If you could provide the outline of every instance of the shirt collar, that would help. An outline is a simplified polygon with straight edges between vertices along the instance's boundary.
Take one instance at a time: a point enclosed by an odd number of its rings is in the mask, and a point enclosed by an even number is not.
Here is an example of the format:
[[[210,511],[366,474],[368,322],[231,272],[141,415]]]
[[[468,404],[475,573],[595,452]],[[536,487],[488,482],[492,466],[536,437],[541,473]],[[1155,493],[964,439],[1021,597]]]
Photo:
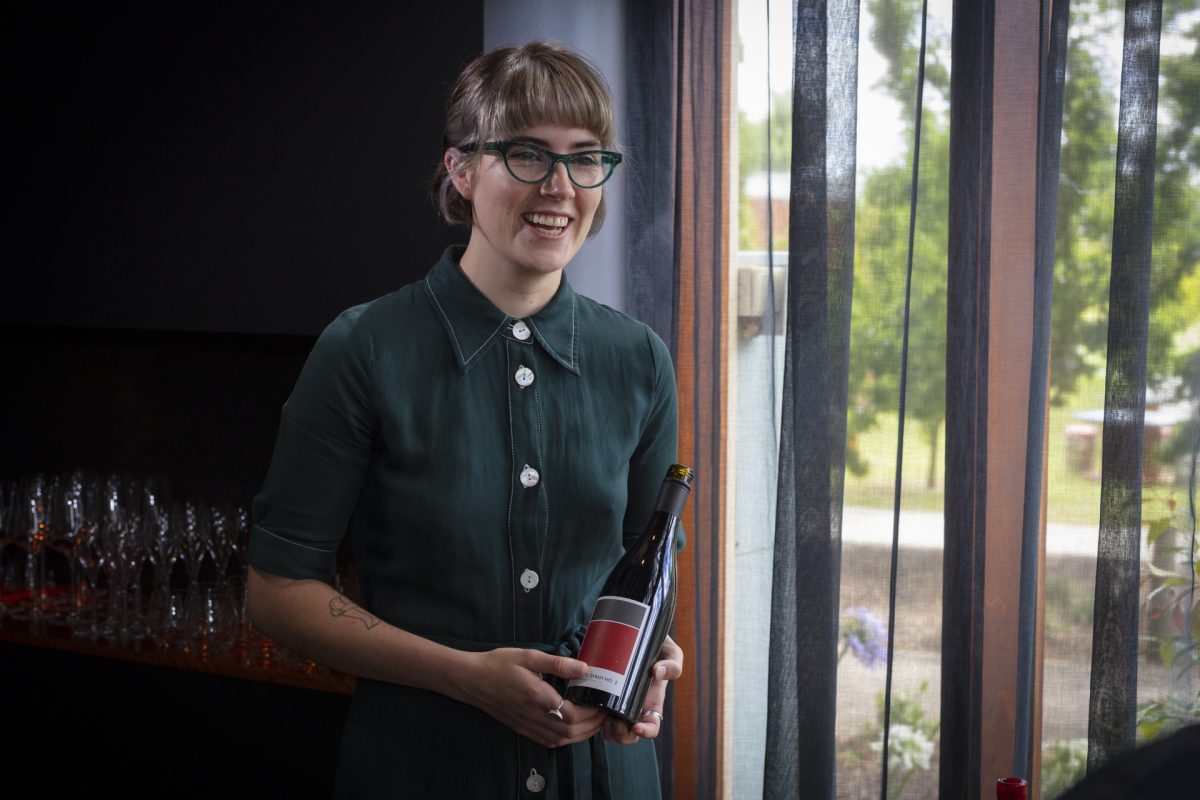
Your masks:
[[[499,309],[479,291],[460,270],[458,263],[465,249],[461,244],[448,248],[423,281],[425,290],[441,320],[460,368],[464,372],[471,368],[488,348],[504,335],[513,338],[512,327],[517,320]],[[557,292],[548,304],[533,316],[523,318],[531,330],[534,340],[559,364],[574,374],[579,375],[576,307],[579,299],[564,275]]]

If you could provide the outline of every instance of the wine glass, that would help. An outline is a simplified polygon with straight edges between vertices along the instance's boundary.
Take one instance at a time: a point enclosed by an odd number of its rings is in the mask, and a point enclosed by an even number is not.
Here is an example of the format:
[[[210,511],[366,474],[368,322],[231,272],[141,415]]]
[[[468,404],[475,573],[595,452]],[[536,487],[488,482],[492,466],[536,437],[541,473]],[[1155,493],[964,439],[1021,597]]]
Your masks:
[[[186,499],[172,506],[172,524],[178,528],[183,559],[187,574],[187,589],[189,594],[193,593],[198,585],[201,568],[208,549],[209,526],[205,506],[192,499]]]
[[[181,529],[166,502],[160,497],[155,497],[153,503],[148,501],[143,523],[144,527],[144,538],[152,574],[152,589],[150,601],[151,631],[162,645],[167,643],[164,637],[156,635],[159,630],[169,630],[173,620],[168,613],[171,609],[171,587],[174,568],[181,555]]]
[[[185,623],[190,639],[190,651],[204,660],[212,655],[227,653],[233,644],[237,628],[237,609],[232,595],[217,583],[206,582],[197,585],[194,592],[187,598]]]
[[[151,601],[151,613],[155,622],[151,632],[154,641],[161,649],[184,649],[190,646],[190,636],[188,632],[186,616],[187,596],[183,591],[172,590],[169,584],[162,592],[156,591]]]
[[[128,560],[127,593],[130,597],[127,639],[140,639],[150,635],[158,619],[152,606],[153,597],[163,582],[163,574],[169,580],[172,557],[170,545],[168,500],[169,484],[166,478],[161,476],[148,476],[130,483],[126,491],[128,504],[138,511],[128,520],[129,536],[121,550]]]
[[[79,583],[77,591],[81,611],[86,611],[86,617],[81,613],[74,630],[75,635],[96,639],[103,633],[103,621],[107,615],[103,594],[100,590],[100,583],[107,565],[101,539],[101,531],[108,512],[105,491],[105,483],[98,475],[88,474],[85,478],[83,489],[83,524],[77,529],[77,543],[75,549],[76,571]]]
[[[55,621],[65,624],[73,630],[79,627],[80,611],[84,604],[80,565],[81,548],[92,524],[89,514],[95,510],[88,507],[90,478],[83,470],[74,470],[57,482],[49,538],[46,546],[57,556],[56,562],[63,565],[67,573],[66,603],[56,603],[57,610]]]
[[[223,502],[213,502],[209,508],[209,526],[208,551],[213,563],[215,574],[214,582],[220,586],[227,581],[227,573],[232,552],[236,521],[236,513],[230,504]]]
[[[12,522],[12,539],[18,550],[14,565],[19,571],[16,577],[20,588],[15,602],[9,612],[14,619],[28,620],[33,631],[39,631],[44,625],[44,605],[42,595],[44,584],[42,579],[44,566],[42,555],[49,525],[48,512],[48,488],[45,476],[39,473],[20,482],[9,512]]]
[[[103,514],[96,543],[98,550],[98,558],[104,568],[108,586],[108,598],[106,619],[101,634],[107,638],[118,641],[127,635],[127,594],[130,565],[132,528],[125,481],[120,474],[111,474],[105,480],[103,502]]]

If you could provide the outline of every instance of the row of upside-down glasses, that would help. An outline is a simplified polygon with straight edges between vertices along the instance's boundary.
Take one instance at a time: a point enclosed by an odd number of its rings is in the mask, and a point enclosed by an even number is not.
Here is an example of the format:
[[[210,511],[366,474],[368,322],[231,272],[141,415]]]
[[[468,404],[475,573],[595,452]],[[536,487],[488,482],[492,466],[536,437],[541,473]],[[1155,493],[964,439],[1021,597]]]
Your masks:
[[[248,660],[289,664],[311,671],[313,664],[281,651],[248,624],[245,612],[245,552],[251,527],[248,504],[172,495],[168,478],[76,470],[61,474],[38,474],[0,483],[0,625],[5,617],[24,623],[35,634],[54,628],[79,638],[124,646],[187,650],[203,657],[235,651]]]

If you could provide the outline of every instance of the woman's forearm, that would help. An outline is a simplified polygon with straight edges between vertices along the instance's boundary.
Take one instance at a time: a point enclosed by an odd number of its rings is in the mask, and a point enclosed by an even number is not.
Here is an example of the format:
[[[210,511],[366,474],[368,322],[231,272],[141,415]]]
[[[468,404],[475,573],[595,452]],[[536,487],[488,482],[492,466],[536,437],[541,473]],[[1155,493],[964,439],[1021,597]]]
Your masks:
[[[282,578],[250,568],[248,579],[248,612],[253,624],[269,637],[336,670],[361,677],[433,691],[480,709],[511,729],[549,748],[585,740],[597,731],[605,718],[601,709],[577,707],[567,702],[542,678],[544,674],[573,679],[587,674],[587,666],[575,659],[534,650],[509,647],[476,653],[452,649],[383,622],[323,582]],[[548,710],[555,709],[562,716],[549,716]]]
[[[247,582],[247,609],[251,621],[261,632],[285,646],[338,671],[357,676],[435,691],[457,700],[467,700],[463,689],[472,682],[469,676],[474,654],[452,649],[388,624],[351,601],[328,584],[314,580],[296,580],[268,574],[250,567]]]

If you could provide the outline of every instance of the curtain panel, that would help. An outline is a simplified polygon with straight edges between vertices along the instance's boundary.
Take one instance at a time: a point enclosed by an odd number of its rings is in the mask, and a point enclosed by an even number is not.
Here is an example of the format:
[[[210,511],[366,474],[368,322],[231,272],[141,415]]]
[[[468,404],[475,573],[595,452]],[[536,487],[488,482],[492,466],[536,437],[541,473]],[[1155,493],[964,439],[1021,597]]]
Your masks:
[[[725,166],[729,157],[729,68],[731,5],[720,0],[628,2],[632,76],[627,149],[637,177],[630,180],[627,295],[629,312],[650,324],[672,347],[680,396],[680,459],[694,468],[697,479],[685,517],[689,543],[680,556],[680,590],[674,636],[685,651],[685,675],[675,686],[668,705],[668,735],[660,744],[664,797],[717,797],[720,791],[722,746],[722,561],[724,528],[725,362],[728,205]]]
[[[795,14],[786,324],[772,591],[764,797],[834,797],[836,784],[835,749],[842,478],[844,465],[851,287],[853,270],[856,92],[857,78],[857,6],[853,3],[798,3]]]

